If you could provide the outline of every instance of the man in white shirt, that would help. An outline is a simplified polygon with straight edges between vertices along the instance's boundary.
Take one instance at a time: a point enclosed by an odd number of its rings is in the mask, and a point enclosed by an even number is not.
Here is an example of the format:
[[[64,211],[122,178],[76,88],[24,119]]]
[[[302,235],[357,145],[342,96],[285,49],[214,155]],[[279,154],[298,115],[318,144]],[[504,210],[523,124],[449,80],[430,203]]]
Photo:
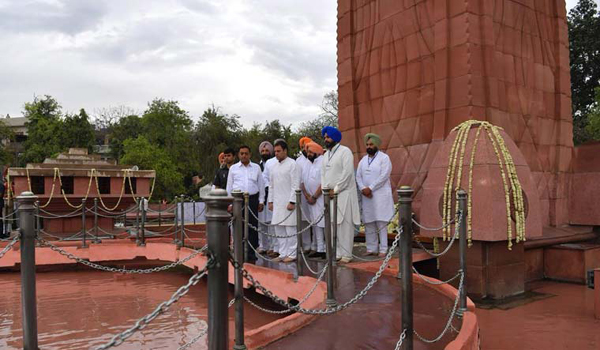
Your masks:
[[[265,204],[268,200],[269,175],[272,168],[277,162],[277,160],[274,155],[273,145],[268,141],[263,141],[259,146],[259,152],[261,156],[261,160],[259,164],[261,168],[263,176],[263,184],[265,188]],[[265,253],[271,257],[275,257],[279,255],[277,252],[277,241],[275,237],[259,232],[259,246],[258,253]],[[260,220],[266,223],[271,223],[272,211],[267,208],[262,211],[259,215]],[[276,234],[273,226],[270,226],[261,224],[260,228],[262,232],[267,232],[272,235]]]
[[[295,210],[296,198],[295,190],[299,188],[299,182],[296,162],[288,157],[288,146],[286,142],[282,140],[277,140],[274,146],[275,156],[278,161],[271,170],[269,182],[269,195],[268,206],[273,212],[272,222],[277,223],[275,227],[275,232],[280,236],[288,236],[285,238],[276,238],[279,242],[279,250],[280,256],[276,259],[285,263],[295,261],[296,257],[297,244],[296,227],[296,215]]]
[[[351,150],[347,147],[340,144],[342,136],[340,132],[337,128],[331,126],[327,126],[322,129],[322,134],[324,138],[327,151],[323,157],[322,166],[321,181],[322,187],[332,189],[334,193],[338,194],[338,208],[337,223],[332,223],[337,225],[337,233],[336,258],[345,263],[352,261],[352,255],[354,239],[354,225],[360,225],[360,212],[358,202],[358,196],[355,178],[354,163],[354,158]],[[332,220],[335,215],[331,215]]]
[[[250,161],[251,151],[249,147],[244,145],[239,148],[238,154],[239,162],[231,166],[229,170],[226,189],[229,195],[235,190],[249,193],[249,209],[257,214],[263,210],[265,194],[265,189],[263,183],[263,177],[259,165]],[[249,226],[248,240],[247,244],[252,245],[253,249],[258,249],[258,235],[255,229]],[[248,262],[253,262],[257,259],[254,251],[251,247],[247,247],[248,255]],[[248,221],[252,226],[257,227],[258,222],[254,216],[249,215]]]
[[[323,148],[318,144],[314,142],[310,142],[305,145],[307,155],[308,163],[303,171],[303,177],[301,187],[303,192],[304,200],[308,204],[309,210],[303,212],[306,216],[313,224],[312,228],[313,236],[311,247],[312,252],[307,256],[312,257],[325,258],[325,253],[324,232],[325,220],[323,219],[324,203],[321,187],[321,172]]]
[[[307,158],[307,152],[304,146],[313,141],[308,137],[305,136],[299,139],[300,153],[296,160],[299,182],[300,180],[300,188],[302,188],[303,174],[306,170],[306,168],[311,162]],[[305,229],[308,225],[308,220],[309,216],[305,213],[308,213],[310,209],[308,203],[302,197],[300,206],[302,214],[302,218],[301,229]],[[308,252],[311,248],[311,229],[307,229],[302,234],[302,239],[303,251]]]
[[[381,139],[377,134],[369,133],[364,136],[367,153],[359,163],[356,176],[358,186],[362,196],[362,213],[365,230],[367,255],[378,255],[383,258],[387,252],[388,244],[388,239],[387,224],[391,220],[394,213],[394,207],[390,177],[392,166],[391,160],[388,155],[379,150],[381,143]]]

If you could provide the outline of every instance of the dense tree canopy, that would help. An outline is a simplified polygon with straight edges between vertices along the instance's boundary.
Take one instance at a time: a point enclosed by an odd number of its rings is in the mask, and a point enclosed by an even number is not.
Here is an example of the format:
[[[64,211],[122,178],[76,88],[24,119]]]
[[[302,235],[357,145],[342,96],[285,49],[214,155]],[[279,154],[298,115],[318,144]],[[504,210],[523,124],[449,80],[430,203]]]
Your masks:
[[[570,49],[570,60],[574,140],[576,144],[589,140],[592,136],[587,132],[588,116],[594,104],[595,89],[600,85],[600,39],[600,17],[597,10],[597,3],[593,0],[579,0],[576,6],[568,12],[568,26]]]

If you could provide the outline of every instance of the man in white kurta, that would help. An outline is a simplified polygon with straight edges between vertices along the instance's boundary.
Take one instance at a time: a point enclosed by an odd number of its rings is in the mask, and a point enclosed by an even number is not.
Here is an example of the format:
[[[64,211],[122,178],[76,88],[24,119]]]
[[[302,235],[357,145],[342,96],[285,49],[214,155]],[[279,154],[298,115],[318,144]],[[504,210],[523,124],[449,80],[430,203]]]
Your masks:
[[[323,148],[315,142],[311,142],[305,145],[308,162],[302,173],[303,176],[301,185],[303,193],[303,200],[309,205],[309,210],[304,212],[306,216],[312,224],[313,238],[311,246],[312,253],[308,257],[325,257],[324,229],[325,221],[323,218],[324,204],[321,187],[321,171],[323,156]]]
[[[360,225],[360,215],[357,190],[355,179],[354,164],[354,160],[352,152],[349,148],[340,144],[341,138],[341,132],[336,128],[331,126],[323,127],[322,134],[324,137],[327,150],[323,157],[321,179],[322,187],[332,189],[338,196],[338,208],[337,223],[332,223],[337,225],[337,234],[336,259],[340,259],[344,263],[352,261],[352,255],[354,239],[354,225]],[[335,215],[331,215],[332,219]]]
[[[279,140],[274,144],[275,155],[278,161],[271,170],[269,181],[269,207],[273,210],[272,223],[276,223],[275,231],[278,236],[288,236],[285,238],[278,238],[280,255],[277,259],[284,262],[293,262],[296,258],[297,243],[296,228],[296,215],[295,211],[296,195],[295,191],[299,188],[299,180],[296,162],[287,156],[288,147],[285,141]]]
[[[307,158],[307,152],[305,148],[306,144],[313,141],[308,137],[305,136],[299,139],[299,145],[301,152],[298,156],[296,160],[299,182],[300,180],[300,187],[302,187],[303,175],[307,166],[311,163]],[[310,211],[309,205],[305,199],[302,196],[300,206],[302,214],[302,220],[301,229],[307,228],[309,219],[308,221],[309,216],[305,214]],[[303,251],[308,252],[311,248],[311,229],[307,229],[302,234],[302,241]]]
[[[266,253],[268,256],[273,257],[278,255],[277,250],[277,241],[274,236],[275,232],[274,227],[269,225],[271,223],[272,211],[267,208],[259,213],[259,220],[266,224],[260,224],[261,230],[259,233],[259,253]],[[261,156],[261,160],[259,164],[261,168],[263,177],[263,183],[265,187],[265,192],[268,196],[269,178],[270,170],[277,161],[274,155],[273,145],[268,141],[263,141],[259,146],[259,152]],[[261,232],[267,232],[272,236],[270,236]],[[265,202],[268,202],[268,198],[265,198]]]
[[[364,156],[359,163],[356,175],[357,184],[362,196],[362,218],[365,225],[366,246],[368,255],[378,255],[381,257],[385,256],[388,247],[387,224],[391,220],[394,213],[394,206],[390,178],[392,166],[391,161],[388,155],[379,150],[381,139],[377,134],[367,133],[364,138],[367,151],[367,155]]]

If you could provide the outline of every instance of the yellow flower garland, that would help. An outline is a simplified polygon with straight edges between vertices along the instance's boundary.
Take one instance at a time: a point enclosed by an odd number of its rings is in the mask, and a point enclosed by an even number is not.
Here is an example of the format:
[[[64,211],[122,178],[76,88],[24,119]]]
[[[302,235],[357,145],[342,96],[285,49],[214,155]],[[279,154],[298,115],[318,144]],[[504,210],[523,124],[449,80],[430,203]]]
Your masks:
[[[467,223],[468,245],[472,246],[472,177],[475,154],[482,128],[489,139],[498,160],[505,195],[507,222],[507,229],[508,249],[512,249],[511,201],[510,194],[513,194],[512,202],[515,212],[515,243],[525,241],[525,217],[523,192],[512,157],[500,132],[501,128],[484,121],[470,120],[462,123],[453,129],[456,133],[456,137],[452,145],[449,157],[449,163],[444,186],[442,212],[443,225],[445,225],[452,220],[452,195],[454,191],[459,189],[462,181],[462,169],[464,165],[464,158],[470,130],[474,126],[478,127],[475,136],[469,159],[467,214]],[[451,227],[449,226],[443,230],[443,240],[451,231]]]

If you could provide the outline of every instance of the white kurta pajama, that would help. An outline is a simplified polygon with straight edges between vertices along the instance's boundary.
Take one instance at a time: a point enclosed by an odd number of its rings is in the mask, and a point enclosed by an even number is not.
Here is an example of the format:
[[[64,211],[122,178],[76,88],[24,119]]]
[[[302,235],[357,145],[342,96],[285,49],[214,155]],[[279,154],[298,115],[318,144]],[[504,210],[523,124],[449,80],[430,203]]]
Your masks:
[[[296,215],[295,210],[290,212],[287,208],[288,203],[296,203],[296,195],[295,191],[299,188],[299,182],[296,162],[292,159],[288,157],[282,161],[276,163],[270,170],[268,203],[273,203],[273,210],[272,223],[278,223],[275,227],[275,231],[278,235],[293,236],[288,238],[278,238],[280,258],[290,257],[291,258],[296,258],[297,241],[296,230]]]
[[[277,252],[277,241],[275,237],[269,236],[263,233],[259,232],[259,249],[263,250],[268,251],[272,250]],[[269,187],[269,175],[272,168],[277,162],[277,158],[273,157],[264,162],[263,177],[263,183],[266,189]],[[267,223],[271,223],[272,211],[268,209],[268,205],[266,205],[262,212],[260,212],[258,216],[261,221]],[[261,230],[263,232],[267,232],[272,235],[276,234],[273,226],[271,226],[260,224]]]
[[[297,169],[298,173],[298,178],[301,185],[303,181],[303,173],[306,172],[306,168],[312,163],[301,153],[296,160]],[[308,220],[309,216],[305,214],[310,210],[309,205],[305,198],[301,195],[301,200],[302,222],[301,229],[304,229],[308,224]],[[311,249],[311,228],[302,233],[302,242],[303,248],[306,252]]]
[[[337,230],[336,259],[343,258],[352,259],[352,254],[354,239],[354,225],[360,225],[360,214],[354,168],[354,161],[352,152],[348,147],[338,144],[324,154],[322,163],[321,178],[322,187],[333,189],[338,195],[338,213]],[[332,220],[335,215],[331,215]]]
[[[316,200],[315,204],[309,204],[308,209],[305,214],[312,224],[319,218],[321,219],[312,227],[313,237],[311,249],[320,253],[325,253],[324,232],[325,220],[323,219],[324,203],[323,195],[321,195]],[[310,196],[314,195],[317,190],[321,185],[321,171],[323,156],[319,156],[312,162],[309,161],[303,172],[303,183],[306,191]]]
[[[388,155],[379,151],[372,157],[366,155],[360,160],[357,170],[356,178],[359,190],[370,188],[372,192],[372,198],[362,195],[361,199],[362,203],[362,215],[365,226],[365,231],[367,250],[368,253],[386,253],[388,248],[387,235],[387,224],[391,220],[394,213],[394,206],[390,178],[392,168],[392,164]]]

